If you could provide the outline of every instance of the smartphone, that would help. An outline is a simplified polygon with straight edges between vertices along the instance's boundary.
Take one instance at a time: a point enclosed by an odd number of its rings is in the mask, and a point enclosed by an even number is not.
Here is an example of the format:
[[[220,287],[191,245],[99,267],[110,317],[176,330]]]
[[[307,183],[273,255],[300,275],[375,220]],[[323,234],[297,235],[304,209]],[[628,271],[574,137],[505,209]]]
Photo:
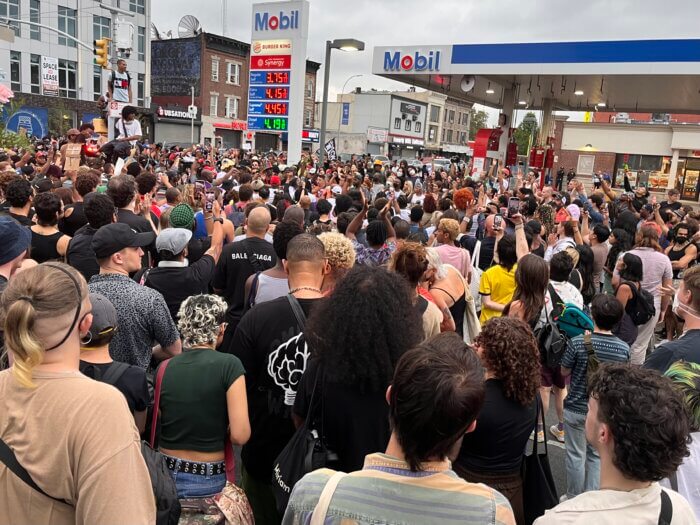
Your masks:
[[[213,192],[206,192],[205,209],[205,211],[210,212],[211,212],[213,208],[213,204],[215,196]]]
[[[502,215],[498,214],[496,214],[494,218],[494,228],[498,228],[499,229],[502,227],[503,219]]]
[[[516,197],[512,197],[508,199],[507,217],[512,217],[520,212],[520,199]]]
[[[507,207],[500,207],[499,210],[500,215],[503,217],[507,217],[507,213],[508,209]]]

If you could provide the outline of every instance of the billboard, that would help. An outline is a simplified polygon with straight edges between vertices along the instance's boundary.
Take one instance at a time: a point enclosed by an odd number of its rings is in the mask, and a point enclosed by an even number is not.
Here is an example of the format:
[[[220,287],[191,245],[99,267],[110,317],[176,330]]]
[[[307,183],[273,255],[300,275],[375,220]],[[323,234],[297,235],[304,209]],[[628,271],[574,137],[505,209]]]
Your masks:
[[[191,39],[151,41],[151,96],[190,96],[192,84],[195,88],[195,96],[199,96],[201,80],[201,45],[198,38]]]

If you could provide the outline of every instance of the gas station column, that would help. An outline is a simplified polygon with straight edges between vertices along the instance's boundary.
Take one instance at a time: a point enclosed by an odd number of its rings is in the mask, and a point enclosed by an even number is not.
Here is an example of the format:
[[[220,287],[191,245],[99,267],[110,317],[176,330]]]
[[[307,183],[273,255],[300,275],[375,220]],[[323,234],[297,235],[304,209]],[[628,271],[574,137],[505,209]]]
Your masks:
[[[546,98],[542,100],[542,121],[539,132],[538,140],[537,144],[541,146],[546,146],[548,137],[554,137],[554,124],[555,120],[554,111],[554,99]]]
[[[515,90],[511,88],[503,89],[503,99],[501,115],[505,116],[505,122],[503,122],[502,117],[499,117],[498,127],[500,127],[502,131],[499,142],[498,159],[505,163],[507,154],[507,150],[510,139],[510,128],[515,126],[512,120],[515,106]]]
[[[674,148],[672,154],[670,169],[670,172],[668,178],[667,189],[671,189],[675,188],[679,161],[679,149]]]

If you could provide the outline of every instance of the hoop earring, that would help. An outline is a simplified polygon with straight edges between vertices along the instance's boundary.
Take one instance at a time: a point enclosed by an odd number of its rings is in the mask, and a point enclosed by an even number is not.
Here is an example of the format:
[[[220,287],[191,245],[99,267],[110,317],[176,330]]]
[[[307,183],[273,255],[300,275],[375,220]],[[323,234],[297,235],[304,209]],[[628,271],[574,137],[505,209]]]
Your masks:
[[[88,345],[92,340],[92,333],[90,332],[87,333],[88,338],[86,341],[83,336],[82,339],[81,337],[80,341],[83,346]]]

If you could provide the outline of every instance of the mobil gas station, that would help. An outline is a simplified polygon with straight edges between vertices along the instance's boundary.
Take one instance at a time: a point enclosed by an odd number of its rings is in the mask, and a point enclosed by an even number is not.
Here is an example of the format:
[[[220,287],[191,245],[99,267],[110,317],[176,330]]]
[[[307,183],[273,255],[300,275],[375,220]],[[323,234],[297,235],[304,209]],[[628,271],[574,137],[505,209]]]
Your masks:
[[[542,111],[540,130],[529,156],[529,168],[537,170],[543,179],[548,172],[559,168],[572,169],[583,177],[598,171],[607,172],[619,183],[624,168],[630,170],[632,183],[646,185],[651,191],[678,187],[684,199],[697,201],[700,176],[700,126],[696,122],[685,124],[683,119],[666,119],[657,124],[567,122],[554,113],[560,111],[609,112],[613,115],[645,114],[686,115],[700,112],[700,39],[675,39],[489,44],[465,44],[406,47],[375,47],[372,72],[377,75],[469,102],[497,108],[500,112],[497,128],[479,130],[473,148],[473,172],[486,171],[491,163],[499,160],[511,167],[518,163],[516,145],[513,139],[515,110]]]

